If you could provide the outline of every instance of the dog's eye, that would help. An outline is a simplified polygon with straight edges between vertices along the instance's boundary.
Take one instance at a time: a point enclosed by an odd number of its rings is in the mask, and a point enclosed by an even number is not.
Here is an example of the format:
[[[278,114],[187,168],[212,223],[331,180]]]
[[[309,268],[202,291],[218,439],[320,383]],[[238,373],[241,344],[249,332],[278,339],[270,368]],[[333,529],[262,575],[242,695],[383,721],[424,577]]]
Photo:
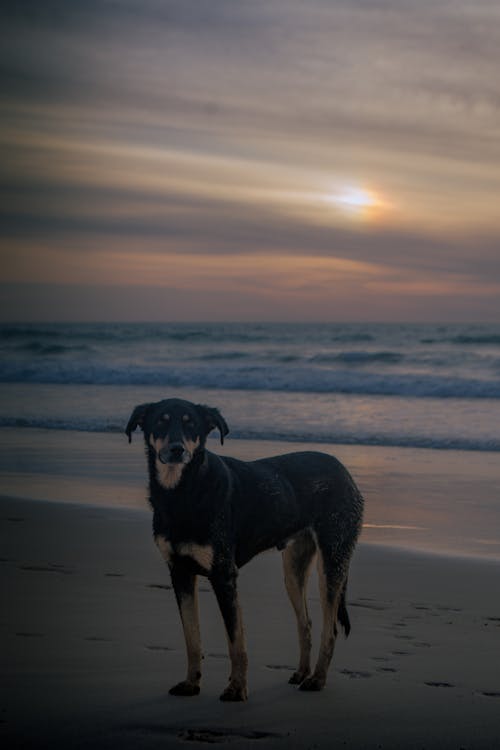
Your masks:
[[[184,414],[182,418],[182,421],[186,424],[192,424],[192,420],[190,416],[188,414]]]
[[[168,422],[170,419],[170,415],[168,413],[166,413],[161,416],[162,421]]]

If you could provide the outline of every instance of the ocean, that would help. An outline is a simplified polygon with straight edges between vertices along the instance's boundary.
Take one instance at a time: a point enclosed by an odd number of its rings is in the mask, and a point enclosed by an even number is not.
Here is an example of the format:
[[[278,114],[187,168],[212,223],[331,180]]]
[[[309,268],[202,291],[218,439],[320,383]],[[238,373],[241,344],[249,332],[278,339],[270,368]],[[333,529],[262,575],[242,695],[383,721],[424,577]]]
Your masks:
[[[234,438],[483,451],[500,451],[500,325],[475,325],[243,323],[146,323],[136,324],[110,323],[106,324],[5,324],[0,327],[0,427],[37,428],[91,432],[122,432],[134,404],[177,396],[219,407],[227,420]]]

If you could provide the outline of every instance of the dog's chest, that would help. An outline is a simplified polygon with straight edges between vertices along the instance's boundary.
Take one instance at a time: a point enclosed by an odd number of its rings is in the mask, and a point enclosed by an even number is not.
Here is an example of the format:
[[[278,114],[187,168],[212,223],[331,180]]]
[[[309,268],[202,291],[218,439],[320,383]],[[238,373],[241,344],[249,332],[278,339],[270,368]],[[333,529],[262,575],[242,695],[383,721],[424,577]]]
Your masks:
[[[174,543],[161,534],[155,535],[155,541],[162,556],[169,565],[173,562],[176,556],[189,558],[202,568],[204,571],[208,572],[212,569],[214,558],[214,551],[211,545],[203,545],[192,542]]]

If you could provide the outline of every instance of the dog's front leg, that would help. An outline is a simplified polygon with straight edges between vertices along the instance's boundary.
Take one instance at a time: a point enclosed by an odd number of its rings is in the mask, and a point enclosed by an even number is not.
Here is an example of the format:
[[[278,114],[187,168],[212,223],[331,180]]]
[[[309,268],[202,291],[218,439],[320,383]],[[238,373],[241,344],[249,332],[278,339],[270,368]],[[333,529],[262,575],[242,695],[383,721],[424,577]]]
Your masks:
[[[212,571],[210,577],[211,583],[219,605],[225,625],[231,663],[231,671],[229,684],[219,698],[224,701],[242,701],[248,698],[247,684],[247,670],[248,662],[241,611],[238,599],[236,580],[237,572],[235,568]]]
[[[172,583],[175,593],[180,614],[185,638],[187,655],[187,675],[185,680],[177,684],[170,689],[170,694],[186,696],[197,695],[200,691],[201,669],[201,640],[200,636],[197,585],[197,576],[181,562],[172,563],[170,568]]]

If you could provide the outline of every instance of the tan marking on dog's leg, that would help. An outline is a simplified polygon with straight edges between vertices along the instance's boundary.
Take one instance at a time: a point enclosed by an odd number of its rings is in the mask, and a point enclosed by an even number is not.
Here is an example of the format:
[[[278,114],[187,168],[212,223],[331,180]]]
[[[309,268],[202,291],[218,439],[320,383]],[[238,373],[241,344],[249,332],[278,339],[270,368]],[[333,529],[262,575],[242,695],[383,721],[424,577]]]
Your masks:
[[[335,626],[336,614],[339,602],[339,598],[337,594],[332,602],[328,595],[328,585],[323,562],[323,555],[319,550],[318,559],[318,571],[320,598],[323,616],[323,621],[320,645],[317,664],[315,670],[315,677],[320,677],[326,680],[326,674],[332,658],[335,644]]]
[[[233,641],[227,634],[228,647],[231,664],[231,672],[228,686],[221,696],[221,700],[246,700],[248,696],[247,681],[248,661],[244,629],[241,609],[238,602],[236,605],[236,624]]]
[[[155,542],[161,554],[165,561],[169,564],[171,560],[173,550],[170,542],[162,535],[156,535],[155,538]]]
[[[289,680],[293,684],[300,684],[310,673],[310,659],[312,643],[311,638],[311,623],[308,612],[306,593],[306,587],[314,554],[314,550],[311,546],[310,550],[299,549],[300,542],[296,541],[282,551],[285,585],[291,603],[296,615],[300,654],[298,669]]]
[[[187,672],[186,681],[195,685],[199,685],[201,677],[201,641],[199,623],[199,614],[197,584],[197,577],[194,584],[194,592],[192,596],[182,596],[179,607],[186,645],[187,659]]]
[[[187,544],[184,544],[179,547],[179,554],[190,557],[198,563],[202,568],[208,572],[212,569],[214,553],[212,546],[208,545],[199,545],[192,543]]]
[[[301,689],[308,690],[321,690],[325,685],[327,674],[333,655],[336,639],[335,626],[342,588],[343,581],[339,581],[335,588],[333,595],[329,594],[329,588],[323,562],[323,556],[321,550],[318,551],[318,571],[320,598],[323,616],[322,631],[317,663],[313,675],[302,683]]]
[[[232,570],[217,570],[210,580],[221,612],[225,627],[231,666],[231,672],[229,680],[229,684],[220,697],[224,701],[239,701],[246,700],[248,696],[247,685],[247,672],[248,664],[242,615],[237,593],[237,570],[235,566]]]

